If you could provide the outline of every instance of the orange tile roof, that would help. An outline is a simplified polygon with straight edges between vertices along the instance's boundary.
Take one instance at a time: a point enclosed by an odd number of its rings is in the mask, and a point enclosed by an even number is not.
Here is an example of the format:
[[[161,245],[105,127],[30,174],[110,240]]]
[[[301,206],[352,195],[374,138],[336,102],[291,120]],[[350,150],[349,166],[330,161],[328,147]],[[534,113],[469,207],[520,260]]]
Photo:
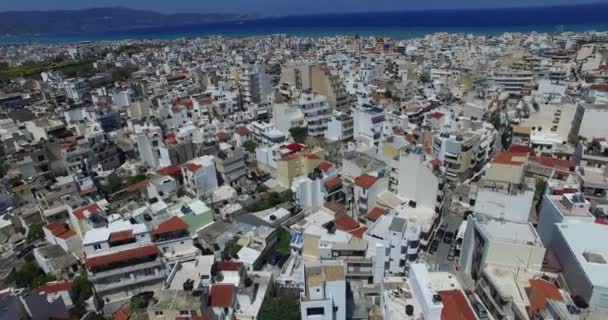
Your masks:
[[[368,174],[364,174],[355,178],[355,184],[363,188],[368,189],[372,187],[378,179],[375,177]]]
[[[533,152],[533,148],[529,146],[516,144],[512,144],[508,150],[508,152],[519,153],[531,153]]]
[[[77,235],[73,230],[69,229],[68,225],[64,223],[51,223],[45,226],[45,228],[49,230],[56,237],[63,239],[67,239]]]
[[[73,210],[73,215],[79,220],[84,220],[86,216],[83,214],[87,211],[92,213],[101,211],[101,208],[96,202]]]
[[[333,166],[334,165],[327,161],[324,161],[320,163],[318,167],[319,167],[319,169],[325,172],[332,168]]]
[[[127,240],[133,238],[133,231],[131,230],[126,230],[122,231],[119,231],[110,233],[109,238],[109,242],[114,242]]]
[[[532,279],[529,280],[531,287],[531,294],[529,295],[530,305],[533,312],[538,312],[543,310],[548,300],[564,301],[561,293],[556,286],[552,283],[542,279]]]
[[[324,182],[324,185],[326,189],[331,189],[341,184],[342,182],[341,178],[338,176],[336,176],[329,179]]]
[[[156,171],[158,174],[166,176],[182,176],[181,168],[179,166],[173,165],[175,166],[170,166],[162,168]]]
[[[324,204],[324,207],[330,210],[335,214],[337,215],[341,213],[345,213],[346,211],[346,209],[343,204],[339,203],[335,201],[331,201]]]
[[[160,224],[153,230],[152,229],[151,235],[159,235],[177,231],[184,230],[188,230],[188,226],[180,217],[174,216]]]
[[[382,208],[376,207],[375,207],[367,214],[367,218],[370,220],[375,221],[387,213],[387,210]]]
[[[129,306],[127,306],[117,311],[114,315],[113,320],[128,320],[130,317],[132,312],[129,308]]]
[[[106,265],[126,260],[145,257],[158,255],[158,249],[153,245],[149,245],[147,246],[131,249],[109,254],[87,258],[85,261],[85,266],[88,268],[94,268],[99,266]]]
[[[526,153],[504,152],[500,152],[502,153],[497,154],[492,163],[500,164],[513,165],[518,166],[523,164],[526,162],[515,158],[527,158],[528,154]]]
[[[234,299],[235,288],[234,284],[215,284],[211,286],[210,292],[209,307],[219,307],[226,308],[231,307]]]
[[[569,170],[572,168],[576,167],[576,165],[574,161],[568,160],[564,160],[551,157],[544,156],[540,156],[538,157],[530,157],[530,161],[546,167],[556,168],[560,168]]]
[[[39,293],[54,293],[62,291],[66,291],[70,289],[72,287],[72,283],[68,281],[64,280],[59,280],[61,281],[57,281],[49,282],[37,288],[36,291]]]
[[[359,223],[351,217],[346,214],[341,214],[336,218],[335,222],[336,228],[343,231],[348,232],[355,229],[359,227]]]
[[[349,233],[353,236],[357,238],[362,239],[364,234],[368,229],[367,227],[360,227],[360,228],[350,231]]]
[[[466,298],[461,290],[457,290],[453,290],[439,291],[438,293],[442,299],[443,304],[443,308],[441,316],[441,320],[475,320],[477,319]]]

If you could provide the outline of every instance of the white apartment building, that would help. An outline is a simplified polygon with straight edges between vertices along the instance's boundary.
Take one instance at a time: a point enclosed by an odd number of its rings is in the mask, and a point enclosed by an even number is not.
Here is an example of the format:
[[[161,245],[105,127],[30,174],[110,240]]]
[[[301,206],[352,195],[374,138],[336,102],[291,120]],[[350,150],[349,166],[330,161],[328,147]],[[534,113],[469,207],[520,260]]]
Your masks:
[[[107,227],[89,230],[84,237],[83,242],[85,256],[84,263],[89,275],[89,279],[93,284],[96,293],[105,302],[104,311],[111,313],[129,301],[132,296],[142,292],[160,289],[166,276],[166,271],[158,250],[152,242],[149,232],[144,224],[132,224],[128,221],[121,220],[110,223]]]
[[[346,113],[338,111],[334,111],[331,116],[330,120],[327,124],[327,129],[324,136],[326,140],[335,141],[348,141],[353,139],[353,119],[351,114]]]
[[[462,271],[476,281],[481,277],[484,267],[488,265],[496,265],[511,268],[524,268],[528,270],[540,270],[545,253],[545,248],[531,223],[519,223],[502,220],[469,216],[463,241],[460,262]]]
[[[496,70],[490,78],[491,82],[502,88],[503,91],[507,93],[521,95],[526,87],[532,84],[534,75],[531,71],[507,70]]]
[[[409,219],[392,213],[387,215],[382,216],[375,222],[371,225],[364,235],[364,239],[368,241],[368,250],[366,256],[374,260],[374,270],[383,274],[398,275],[405,274],[407,266],[412,262],[417,260],[420,243],[421,225],[414,219]]]
[[[608,279],[605,274],[608,270],[608,251],[605,245],[608,238],[605,225],[593,223],[577,222],[569,222],[556,225],[551,248],[560,264],[565,280],[572,295],[581,296],[589,306],[590,313],[595,314],[603,318],[608,310]]]
[[[568,193],[570,194],[556,195],[545,194],[543,197],[539,214],[537,231],[542,241],[547,247],[551,246],[557,228],[557,224],[562,223],[586,222],[590,223],[594,222],[595,218],[589,210],[591,205],[580,193]]]
[[[291,189],[293,192],[295,205],[306,212],[312,212],[321,208],[325,202],[322,187],[322,176],[320,176],[315,173],[311,173],[310,175],[296,177],[292,182]]]
[[[147,125],[143,126],[135,125],[134,129],[136,137],[139,154],[140,159],[147,165],[152,168],[157,168],[159,164],[160,153],[159,148],[163,143],[163,136],[161,127]]]
[[[412,320],[417,319],[440,320],[444,311],[444,306],[440,295],[434,287],[433,280],[425,264],[411,264],[407,278],[399,277],[392,277],[386,278],[383,284],[383,300],[382,317],[386,320]]]
[[[251,65],[244,65],[242,69],[238,73],[238,82],[243,101],[247,103],[256,103],[256,104],[268,102],[272,93],[272,84],[269,77],[266,73],[266,69],[265,65],[257,64]]]
[[[346,289],[345,268],[344,263],[340,260],[333,261],[329,260],[325,260],[321,262],[307,262],[304,268],[305,288],[300,297],[300,304],[302,320],[346,320]]]
[[[323,136],[327,128],[327,124],[331,116],[331,112],[330,107],[325,96],[309,93],[303,93],[298,101],[298,105],[304,114],[304,118],[308,129],[308,136],[318,137]]]
[[[353,136],[356,141],[364,142],[369,145],[379,146],[380,143],[393,134],[390,124],[386,119],[385,112],[383,109],[371,104],[361,104],[353,108],[352,112],[353,124]]]
[[[573,140],[581,136],[585,138],[589,141],[596,137],[602,137],[606,136],[606,124],[608,120],[608,104],[593,104],[580,102],[577,106],[569,136],[569,140]]]
[[[252,138],[259,145],[272,145],[272,144],[285,142],[287,139],[287,135],[280,130],[276,128],[274,124],[262,122],[255,121],[247,125]]]
[[[190,194],[199,197],[206,196],[218,189],[218,183],[216,174],[215,161],[213,156],[204,156],[191,160],[182,167],[182,174],[184,178],[184,189]]]
[[[281,104],[274,104],[272,107],[273,115],[272,122],[277,129],[286,135],[289,135],[289,129],[297,127],[305,127],[305,121],[304,114],[297,105],[291,104],[283,103]]]

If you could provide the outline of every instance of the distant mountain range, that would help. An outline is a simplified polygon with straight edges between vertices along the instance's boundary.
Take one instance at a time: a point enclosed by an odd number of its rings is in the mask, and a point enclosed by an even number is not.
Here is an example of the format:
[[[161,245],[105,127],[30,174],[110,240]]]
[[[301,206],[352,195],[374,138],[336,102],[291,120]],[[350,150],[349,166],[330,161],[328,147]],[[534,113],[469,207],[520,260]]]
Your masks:
[[[77,10],[27,11],[14,11],[0,12],[0,36],[61,35],[123,31],[138,29],[171,27],[223,22],[249,20],[255,17],[249,15],[235,14],[202,14],[194,13],[164,14],[151,11],[137,10],[118,7],[120,8],[96,8]]]

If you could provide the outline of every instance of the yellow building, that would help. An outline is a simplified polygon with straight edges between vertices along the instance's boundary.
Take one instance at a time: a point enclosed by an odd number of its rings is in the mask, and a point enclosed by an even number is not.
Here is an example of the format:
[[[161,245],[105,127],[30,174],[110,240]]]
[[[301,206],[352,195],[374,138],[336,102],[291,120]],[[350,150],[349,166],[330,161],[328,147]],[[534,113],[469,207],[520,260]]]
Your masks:
[[[315,148],[307,152],[303,152],[286,156],[278,161],[277,170],[277,177],[279,185],[280,185],[286,188],[290,188],[292,182],[295,177],[306,175],[314,171],[324,160],[324,150],[321,148]]]

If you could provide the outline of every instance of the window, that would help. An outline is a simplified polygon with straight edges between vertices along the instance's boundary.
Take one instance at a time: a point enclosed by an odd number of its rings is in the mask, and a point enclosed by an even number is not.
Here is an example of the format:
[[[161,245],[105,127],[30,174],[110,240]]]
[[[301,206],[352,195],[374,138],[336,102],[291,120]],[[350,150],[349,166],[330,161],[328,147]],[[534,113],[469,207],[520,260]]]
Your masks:
[[[307,310],[307,314],[308,316],[317,315],[324,315],[324,308],[320,307],[316,307],[314,308],[308,308]]]
[[[101,250],[102,249],[101,244],[95,244],[93,248],[96,250]]]
[[[155,316],[158,317],[163,317],[164,315],[163,311],[155,311]]]

